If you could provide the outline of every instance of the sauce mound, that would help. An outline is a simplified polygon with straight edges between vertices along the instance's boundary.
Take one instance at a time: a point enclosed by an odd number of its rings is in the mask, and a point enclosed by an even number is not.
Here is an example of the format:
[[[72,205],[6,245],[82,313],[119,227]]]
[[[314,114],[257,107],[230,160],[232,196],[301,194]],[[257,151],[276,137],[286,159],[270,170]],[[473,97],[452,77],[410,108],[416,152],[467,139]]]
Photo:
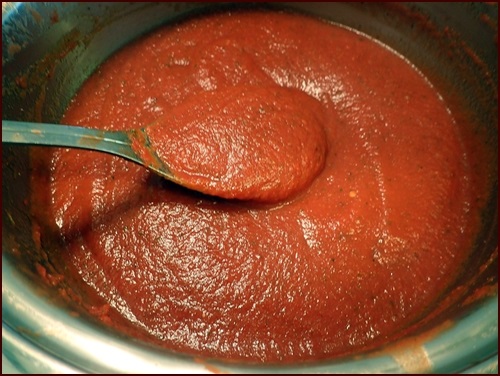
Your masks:
[[[276,12],[250,11],[206,16],[155,31],[116,53],[85,83],[62,119],[62,123],[119,129],[142,127],[173,111],[194,96],[202,98],[241,85],[261,86],[276,85],[301,91],[315,99],[313,106],[320,104],[324,142],[329,147],[317,176],[297,195],[275,205],[219,199],[194,192],[165,181],[136,164],[111,156],[85,151],[61,149],[40,151],[33,174],[33,211],[46,236],[52,234],[65,245],[58,255],[67,273],[94,290],[110,308],[98,317],[109,324],[119,325],[108,316],[119,314],[130,323],[128,331],[173,350],[203,356],[254,362],[288,362],[331,358],[379,346],[400,337],[433,307],[454,279],[469,253],[478,218],[468,156],[452,113],[428,80],[404,59],[363,35],[304,16]],[[301,130],[298,140],[307,150],[310,140]],[[295,107],[286,117],[292,121],[301,110]],[[258,107],[249,102],[249,115]],[[212,127],[208,122],[202,126],[208,133]]]
[[[166,117],[156,121],[145,129],[151,146],[163,163],[167,165],[176,178],[186,187],[205,193],[226,198],[273,202],[285,199],[301,191],[310,183],[323,166],[327,147],[322,124],[322,108],[318,101],[299,90],[283,88],[275,84],[264,86],[253,86],[241,85],[222,90],[211,90],[194,95],[172,110]]]

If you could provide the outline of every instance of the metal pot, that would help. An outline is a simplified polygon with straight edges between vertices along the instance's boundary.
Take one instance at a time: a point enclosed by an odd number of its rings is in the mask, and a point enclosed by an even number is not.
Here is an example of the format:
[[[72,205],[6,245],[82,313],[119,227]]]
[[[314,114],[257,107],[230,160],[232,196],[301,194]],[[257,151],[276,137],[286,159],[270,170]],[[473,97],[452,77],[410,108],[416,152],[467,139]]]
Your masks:
[[[2,345],[3,359],[18,372],[156,372],[359,372],[496,372],[498,345],[498,246],[497,191],[498,149],[497,110],[498,80],[497,3],[267,3],[271,7],[288,7],[351,27],[380,40],[405,56],[424,72],[443,93],[454,93],[453,104],[467,107],[480,132],[487,134],[485,143],[477,146],[478,165],[489,173],[484,189],[490,193],[487,208],[483,214],[483,227],[467,267],[458,284],[448,291],[442,302],[411,336],[380,349],[327,362],[282,366],[253,366],[206,359],[194,359],[186,355],[172,353],[105,326],[84,313],[74,314],[75,308],[63,300],[50,280],[43,279],[43,270],[54,265],[44,251],[36,251],[26,199],[29,192],[29,148],[4,147],[2,151]],[[4,119],[57,122],[77,89],[99,64],[115,51],[136,37],[162,24],[217,4],[191,3],[2,3],[3,96],[2,109]]]

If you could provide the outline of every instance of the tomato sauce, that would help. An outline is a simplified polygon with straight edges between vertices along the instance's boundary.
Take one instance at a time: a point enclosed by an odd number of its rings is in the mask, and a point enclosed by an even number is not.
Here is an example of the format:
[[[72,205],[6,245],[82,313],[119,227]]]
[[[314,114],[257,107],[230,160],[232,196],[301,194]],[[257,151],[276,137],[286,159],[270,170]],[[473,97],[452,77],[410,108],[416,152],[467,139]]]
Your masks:
[[[325,158],[314,174],[300,169],[312,162],[310,141],[318,135],[299,132],[296,138],[310,160],[288,172],[294,181],[302,173],[309,174],[295,196],[272,203],[220,199],[181,188],[126,160],[87,151],[56,149],[39,156],[35,163],[33,210],[46,235],[52,234],[65,244],[61,254],[66,270],[96,291],[113,311],[127,319],[138,334],[144,332],[167,349],[203,356],[250,362],[288,362],[331,358],[379,346],[398,337],[428,312],[455,278],[470,250],[478,219],[468,156],[453,114],[428,80],[405,59],[364,35],[305,16],[277,12],[249,11],[210,15],[159,29],[126,47],[107,60],[83,86],[64,115],[62,123],[110,129],[130,129],[145,126],[183,106],[193,96],[205,99],[195,106],[204,112],[208,102],[220,106],[216,94],[243,84],[260,88],[271,85],[299,90],[316,100],[304,102],[304,108],[320,104],[321,122]],[[211,124],[206,122],[201,132],[191,127],[187,133],[204,141]],[[259,160],[245,172],[260,179]],[[274,141],[252,129],[244,137],[255,135],[261,142]],[[179,155],[182,164],[184,150],[166,149],[162,152]],[[283,122],[273,137],[287,132]],[[295,110],[309,118],[309,112],[294,105]],[[280,163],[279,148],[272,163]]]
[[[143,144],[135,147],[138,154],[150,159],[152,153],[172,172],[176,180],[184,186],[208,194],[230,199],[242,199],[269,202],[283,200],[305,188],[313,179],[324,165],[326,148],[326,140],[322,125],[324,121],[320,103],[300,90],[280,87],[272,81],[264,86],[239,85],[225,89],[207,91],[190,96],[180,105],[172,109],[165,118],[160,118],[146,128],[149,143],[146,149]]]

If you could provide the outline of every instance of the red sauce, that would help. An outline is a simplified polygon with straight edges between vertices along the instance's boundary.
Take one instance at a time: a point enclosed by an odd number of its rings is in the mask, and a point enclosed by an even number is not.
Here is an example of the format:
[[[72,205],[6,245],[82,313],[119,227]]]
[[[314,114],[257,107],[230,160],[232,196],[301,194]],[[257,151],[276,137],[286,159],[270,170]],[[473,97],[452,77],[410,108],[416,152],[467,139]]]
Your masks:
[[[135,146],[139,154],[150,158],[151,149],[184,186],[204,193],[231,199],[243,199],[270,202],[282,200],[304,189],[313,179],[324,165],[326,146],[326,140],[322,125],[324,120],[321,106],[318,101],[299,90],[280,87],[270,80],[267,86],[254,86],[242,85],[199,93],[191,96],[170,111],[167,116],[156,121],[145,129],[150,143],[145,150],[144,145]]]
[[[399,337],[440,299],[440,295],[454,280],[469,251],[478,220],[469,160],[453,115],[431,84],[404,59],[369,38],[345,29],[303,16],[269,12],[238,12],[204,17],[158,30],[116,53],[84,84],[61,122],[110,129],[128,129],[144,126],[174,111],[192,96],[208,97],[238,85],[277,85],[301,90],[321,103],[327,151],[323,169],[296,196],[276,204],[261,204],[219,199],[198,194],[162,180],[138,165],[110,156],[84,151],[57,149],[36,161],[33,208],[46,233],[55,234],[66,243],[61,256],[66,268],[94,290],[141,333],[147,333],[166,348],[206,356],[237,360],[279,362],[330,358],[378,346]],[[306,149],[310,140],[302,133],[300,139]],[[203,133],[211,127],[203,123]]]

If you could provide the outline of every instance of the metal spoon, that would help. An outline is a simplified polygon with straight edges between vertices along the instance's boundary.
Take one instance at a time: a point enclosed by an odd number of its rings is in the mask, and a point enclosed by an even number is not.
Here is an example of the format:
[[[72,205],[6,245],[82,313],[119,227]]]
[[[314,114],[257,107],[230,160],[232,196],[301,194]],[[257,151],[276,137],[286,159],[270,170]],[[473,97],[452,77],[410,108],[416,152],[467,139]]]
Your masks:
[[[158,157],[152,148],[149,148],[149,140],[144,128],[125,131],[106,131],[76,126],[18,121],[2,120],[2,143],[13,144],[20,144],[40,146],[50,146],[75,148],[99,151],[122,157],[142,165],[153,171],[157,174],[169,180],[182,185],[182,181],[172,174],[169,168]],[[138,155],[132,147],[133,143],[143,144],[148,152],[147,159]]]
[[[309,185],[323,167],[327,147],[324,131],[321,103],[300,90],[275,86],[256,87],[242,85],[221,90],[204,92],[191,97],[170,110],[167,117],[160,117],[142,128],[120,131],[108,131],[74,126],[2,120],[2,143],[54,146],[85,149],[103,152],[122,157],[142,165],[168,180],[190,189],[210,195],[230,199],[275,202],[289,198]]]

